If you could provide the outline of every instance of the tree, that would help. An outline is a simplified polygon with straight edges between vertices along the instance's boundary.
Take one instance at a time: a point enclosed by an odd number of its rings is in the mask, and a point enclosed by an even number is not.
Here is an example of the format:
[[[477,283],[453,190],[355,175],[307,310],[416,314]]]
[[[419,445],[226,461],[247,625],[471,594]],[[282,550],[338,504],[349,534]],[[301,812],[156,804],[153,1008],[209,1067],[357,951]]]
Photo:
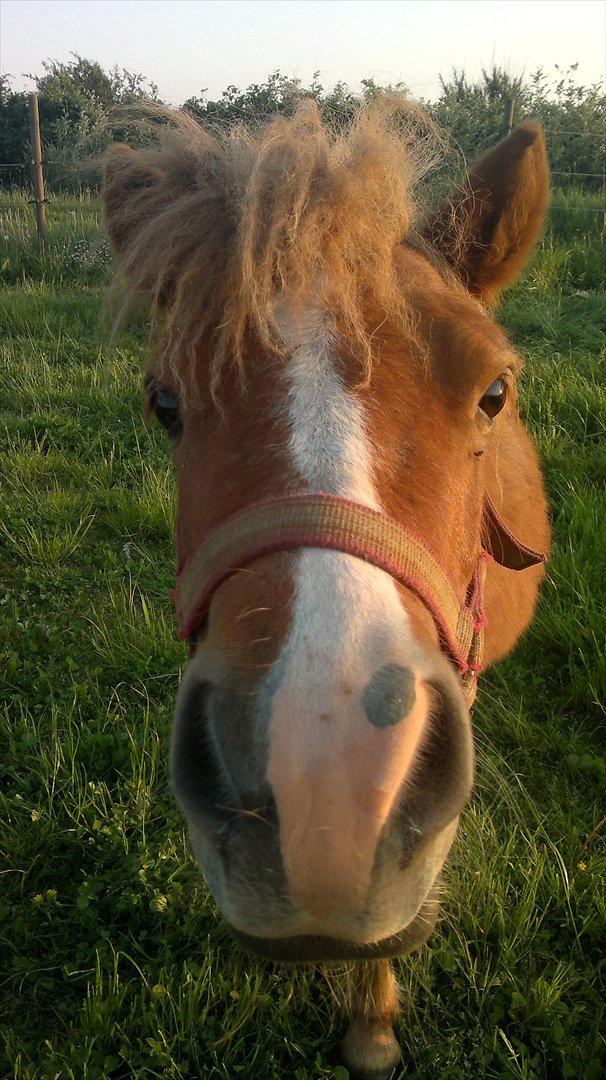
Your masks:
[[[276,70],[264,83],[252,84],[243,91],[230,84],[218,100],[208,100],[204,89],[199,97],[191,97],[182,106],[203,122],[214,124],[227,124],[237,122],[256,125],[275,115],[292,115],[303,100],[312,99],[320,105],[324,114],[335,123],[348,122],[361,101],[370,101],[382,93],[395,90],[401,91],[405,89],[402,84],[379,86],[371,79],[362,80],[362,93],[356,94],[343,82],[337,82],[331,90],[326,90],[319,79],[319,72],[315,73],[310,84],[304,87],[300,79],[289,77]]]
[[[555,75],[550,78],[540,68],[526,80],[511,77],[505,70],[495,66],[474,82],[469,82],[464,73],[454,70],[448,79],[441,79],[441,94],[437,101],[429,106],[433,116],[460,148],[468,162],[500,138],[504,100],[511,97],[515,105],[515,122],[528,118],[537,119],[543,126],[546,134],[549,158],[556,187],[571,184],[598,191],[604,184],[604,112],[606,97],[599,84],[584,87],[576,82],[577,63],[562,72],[556,64]]]
[[[5,75],[0,77],[0,183],[7,185],[22,183],[29,150],[29,119],[27,95],[13,92],[10,85],[10,77]],[[16,167],[11,163],[17,163]]]
[[[49,183],[73,186],[75,164],[101,152],[109,142],[125,132],[113,110],[144,100],[158,101],[157,87],[143,75],[115,67],[106,72],[98,62],[73,54],[68,62],[49,60],[43,62],[41,75],[32,78],[38,93],[44,154]],[[27,93],[12,90],[10,77],[4,76],[0,84],[0,162],[27,162],[30,157],[28,99]],[[1,182],[23,183],[24,173],[22,168],[0,171]],[[78,183],[92,180],[95,173],[88,169],[80,175]]]
[[[548,76],[540,69],[526,79],[515,77],[495,64],[474,81],[457,69],[442,80],[438,100],[424,103],[432,118],[443,128],[455,148],[469,163],[500,138],[505,98],[515,100],[515,122],[533,116],[544,125],[555,186],[575,185],[597,191],[604,185],[604,110],[606,98],[599,85],[583,86],[576,81],[577,64]],[[150,137],[140,125],[128,126],[119,109],[148,100],[158,102],[157,87],[143,75],[115,67],[106,71],[97,63],[75,54],[67,61],[46,60],[41,74],[34,79],[39,96],[44,149],[49,187],[97,183],[97,173],[82,169],[81,162],[99,155],[111,140],[141,141]],[[291,115],[304,99],[316,100],[327,118],[337,126],[348,123],[360,102],[373,100],[386,91],[404,90],[404,86],[382,86],[369,79],[362,81],[360,92],[353,92],[343,81],[327,90],[316,73],[308,86],[276,70],[265,80],[242,89],[230,84],[216,100],[209,99],[204,90],[182,106],[210,126],[239,122],[255,126],[274,115]],[[9,77],[0,78],[0,162],[28,162],[30,152],[27,94],[12,90]],[[19,169],[0,168],[0,183],[24,182],[23,166]]]

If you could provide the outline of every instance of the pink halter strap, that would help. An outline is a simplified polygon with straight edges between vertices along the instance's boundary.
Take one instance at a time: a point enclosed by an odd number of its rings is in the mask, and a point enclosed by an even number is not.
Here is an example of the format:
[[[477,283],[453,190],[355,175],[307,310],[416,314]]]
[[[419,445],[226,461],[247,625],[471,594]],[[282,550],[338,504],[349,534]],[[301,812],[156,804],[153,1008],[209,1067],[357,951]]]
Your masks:
[[[301,493],[267,499],[247,507],[228,518],[207,534],[197,550],[178,574],[175,602],[181,637],[192,640],[203,621],[214,594],[223,582],[265,554],[306,548],[330,549],[348,553],[375,565],[412,591],[430,612],[438,630],[442,648],[459,670],[468,703],[472,703],[481,666],[486,618],[483,605],[483,590],[487,561],[491,558],[511,569],[519,570],[545,561],[546,556],[520,543],[501,520],[488,497],[485,502],[483,541],[472,578],[464,597],[460,594],[426,543],[392,517],[347,499],[321,493]]]

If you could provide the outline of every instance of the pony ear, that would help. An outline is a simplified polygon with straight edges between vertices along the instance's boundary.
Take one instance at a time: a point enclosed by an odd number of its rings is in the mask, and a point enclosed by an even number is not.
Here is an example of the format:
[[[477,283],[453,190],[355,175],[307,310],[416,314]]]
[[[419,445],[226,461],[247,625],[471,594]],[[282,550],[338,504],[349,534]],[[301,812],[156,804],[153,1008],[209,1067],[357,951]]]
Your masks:
[[[489,304],[495,303],[500,292],[518,277],[538,238],[549,201],[549,177],[545,141],[540,126],[532,121],[522,124],[511,134],[482,156],[473,167],[463,185],[447,200],[441,203],[427,222],[423,232],[424,237],[458,275],[471,293]]]
[[[104,162],[102,192],[108,236],[117,253],[122,255],[133,236],[143,228],[146,223],[151,205],[156,202],[158,188],[163,175],[160,169],[150,166],[142,155],[125,144],[112,144],[106,153]]]

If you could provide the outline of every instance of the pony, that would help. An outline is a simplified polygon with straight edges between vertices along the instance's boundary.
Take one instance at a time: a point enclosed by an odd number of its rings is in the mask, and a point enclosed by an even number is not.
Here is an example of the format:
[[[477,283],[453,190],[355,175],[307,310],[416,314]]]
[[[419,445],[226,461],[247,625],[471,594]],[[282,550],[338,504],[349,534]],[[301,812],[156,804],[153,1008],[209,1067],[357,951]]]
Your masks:
[[[326,123],[314,102],[257,127],[209,132],[184,112],[166,111],[159,143],[139,149],[114,144],[106,156],[103,191],[108,234],[119,258],[127,305],[143,295],[151,308],[153,331],[145,382],[147,408],[167,431],[178,481],[176,614],[190,653],[176,700],[170,752],[171,789],[188,823],[191,845],[225,921],[244,949],[271,960],[292,963],[350,961],[345,1006],[351,1023],[340,1048],[352,1075],[388,1077],[402,1056],[392,1028],[398,1016],[398,989],[389,958],[420,948],[432,931],[438,914],[440,874],[473,786],[474,755],[470,711],[479,672],[508,653],[531,620],[551,536],[538,457],[518,414],[520,358],[492,314],[502,290],[518,277],[539,236],[550,193],[545,145],[540,127],[527,121],[478,159],[451,195],[425,211],[417,194],[422,177],[439,159],[440,139],[419,107],[388,98],[365,107],[342,130]]]

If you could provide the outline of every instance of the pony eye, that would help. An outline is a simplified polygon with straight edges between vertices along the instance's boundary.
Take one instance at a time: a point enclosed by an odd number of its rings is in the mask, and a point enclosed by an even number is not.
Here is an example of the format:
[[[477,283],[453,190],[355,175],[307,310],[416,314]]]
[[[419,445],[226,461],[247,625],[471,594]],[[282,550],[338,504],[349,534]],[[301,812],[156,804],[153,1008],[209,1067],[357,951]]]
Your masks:
[[[157,419],[173,439],[181,434],[182,426],[179,404],[178,400],[170,390],[160,387],[153,392],[151,403]]]
[[[507,395],[507,384],[503,378],[498,378],[489,386],[480,400],[479,407],[486,416],[492,419],[501,411],[504,406]]]

